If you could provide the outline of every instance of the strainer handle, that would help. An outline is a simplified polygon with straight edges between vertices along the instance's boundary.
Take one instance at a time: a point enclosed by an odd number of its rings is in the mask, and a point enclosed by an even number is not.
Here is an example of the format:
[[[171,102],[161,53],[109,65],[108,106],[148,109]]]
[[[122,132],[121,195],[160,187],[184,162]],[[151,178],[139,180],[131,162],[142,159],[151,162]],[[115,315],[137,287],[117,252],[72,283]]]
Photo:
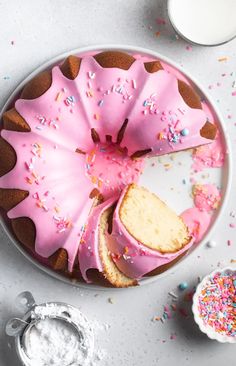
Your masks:
[[[19,318],[11,318],[7,323],[5,329],[7,335],[12,337],[16,337],[17,335],[21,334],[26,326],[28,326],[28,323],[25,321]]]
[[[36,305],[35,300],[32,294],[28,291],[25,291],[21,293],[16,297],[15,304],[18,309],[19,310],[25,313],[29,311],[31,309]]]

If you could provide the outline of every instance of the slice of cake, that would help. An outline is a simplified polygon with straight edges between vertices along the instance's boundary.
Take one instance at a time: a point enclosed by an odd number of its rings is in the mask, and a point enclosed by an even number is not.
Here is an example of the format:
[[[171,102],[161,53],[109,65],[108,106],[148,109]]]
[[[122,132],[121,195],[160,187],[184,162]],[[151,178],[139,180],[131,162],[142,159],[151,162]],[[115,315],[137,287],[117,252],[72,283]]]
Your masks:
[[[133,286],[137,285],[137,281],[124,275],[118,268],[115,263],[114,258],[112,258],[112,254],[109,249],[108,245],[109,237],[107,236],[108,226],[109,221],[111,216],[113,212],[113,208],[111,207],[105,210],[101,216],[99,234],[99,252],[103,268],[103,273],[105,277],[113,286],[118,287],[126,287]]]
[[[87,283],[92,282],[101,283],[101,277],[98,272],[112,285],[116,287],[127,287],[136,285],[137,281],[124,275],[117,267],[108,248],[108,242],[110,239],[109,232],[111,232],[111,227],[112,217],[117,199],[112,198],[94,207],[88,219],[85,232],[80,243],[78,255],[78,259],[80,270],[83,278]]]
[[[138,279],[157,268],[171,262],[176,258],[183,254],[191,245],[191,237],[186,226],[181,218],[170,208],[154,194],[148,191],[146,188],[140,187],[135,184],[130,184],[123,192],[119,200],[113,216],[112,240],[106,242],[113,258],[115,258],[115,264],[126,276]]]
[[[189,236],[187,228],[182,220],[179,216],[154,194],[150,192],[145,188],[137,186],[136,184],[131,184],[126,191],[119,209],[119,214],[120,220],[130,234],[138,241],[144,245],[152,249],[157,250],[163,253],[172,253],[178,251],[189,242]]]
[[[81,272],[85,281],[92,282],[88,274],[91,269],[95,269],[103,275],[107,281],[116,287],[127,287],[137,285],[137,280],[146,275],[154,275],[162,272],[169,268],[183,256],[191,244],[191,239],[186,226],[180,217],[154,194],[148,191],[146,188],[140,187],[135,184],[131,184],[124,189],[118,201],[111,199],[101,204],[94,208],[88,220],[85,233],[82,239],[79,249],[79,260]]]

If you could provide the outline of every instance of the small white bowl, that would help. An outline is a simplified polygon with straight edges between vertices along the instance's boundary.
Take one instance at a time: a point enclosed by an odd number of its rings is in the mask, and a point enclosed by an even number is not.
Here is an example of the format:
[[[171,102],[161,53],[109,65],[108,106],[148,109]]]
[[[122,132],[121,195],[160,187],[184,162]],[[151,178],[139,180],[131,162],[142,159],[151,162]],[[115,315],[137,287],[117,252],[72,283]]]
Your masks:
[[[230,267],[226,267],[222,269],[218,269],[212,272],[208,275],[204,277],[197,287],[193,299],[192,312],[193,310],[194,319],[197,324],[202,332],[206,334],[210,339],[215,340],[216,340],[221,343],[227,343],[236,344],[236,336],[234,337],[229,336],[216,332],[213,327],[205,325],[202,319],[199,314],[198,305],[199,297],[203,288],[206,287],[207,283],[210,278],[211,277],[218,273],[220,274],[224,272],[236,275],[236,267],[235,269]]]

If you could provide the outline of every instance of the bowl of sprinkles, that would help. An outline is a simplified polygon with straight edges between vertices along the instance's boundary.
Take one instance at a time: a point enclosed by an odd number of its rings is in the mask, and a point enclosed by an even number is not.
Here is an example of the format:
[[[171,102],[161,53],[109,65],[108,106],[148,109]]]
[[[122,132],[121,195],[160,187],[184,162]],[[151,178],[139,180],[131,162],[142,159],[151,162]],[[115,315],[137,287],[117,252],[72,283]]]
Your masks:
[[[198,325],[201,331],[206,334],[211,339],[217,340],[222,343],[236,343],[236,269],[230,268],[225,268],[223,269],[214,271],[203,279],[197,288],[193,300],[193,306],[192,308],[195,321]]]

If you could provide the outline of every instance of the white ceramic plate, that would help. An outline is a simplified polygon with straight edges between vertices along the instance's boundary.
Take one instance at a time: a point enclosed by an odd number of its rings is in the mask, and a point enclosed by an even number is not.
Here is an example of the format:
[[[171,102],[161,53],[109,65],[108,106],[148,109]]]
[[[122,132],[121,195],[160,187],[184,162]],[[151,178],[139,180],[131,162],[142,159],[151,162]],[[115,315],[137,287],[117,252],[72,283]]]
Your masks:
[[[34,71],[22,82],[10,96],[3,108],[0,115],[0,120],[2,115],[12,104],[25,84],[36,75],[45,69],[51,68],[53,65],[58,64],[71,54],[80,55],[107,50],[120,50],[142,56],[160,60],[173,67],[193,83],[198,90],[200,96],[204,98],[216,117],[225,146],[226,154],[225,162],[223,168],[206,169],[201,173],[209,174],[208,180],[202,180],[201,175],[196,176],[199,183],[213,183],[222,188],[221,192],[222,196],[221,205],[214,214],[213,220],[211,226],[203,239],[198,245],[193,247],[186,256],[168,270],[156,276],[144,278],[140,281],[140,285],[148,284],[167,275],[175,270],[185,262],[186,265],[189,256],[202,245],[209,241],[216,226],[220,224],[220,219],[228,197],[231,183],[231,173],[232,169],[231,158],[231,149],[222,118],[215,104],[206,92],[192,76],[181,69],[182,68],[168,58],[163,56],[156,52],[146,49],[138,47],[111,44],[104,46],[105,45],[75,49],[62,54],[50,60]],[[176,153],[173,160],[173,154],[159,158],[154,158],[147,160],[143,174],[140,178],[139,183],[145,186],[154,192],[179,214],[186,209],[192,207],[192,200],[190,196],[191,184],[183,185],[182,180],[189,181],[192,160],[190,151]],[[54,277],[68,283],[92,289],[105,289],[104,287],[88,284],[84,284],[70,280],[42,265],[28,254],[24,251],[22,247],[13,236],[10,230],[2,218],[0,218],[2,226],[9,237],[19,251],[32,263],[45,272]],[[171,164],[171,169],[165,171],[165,164]]]

